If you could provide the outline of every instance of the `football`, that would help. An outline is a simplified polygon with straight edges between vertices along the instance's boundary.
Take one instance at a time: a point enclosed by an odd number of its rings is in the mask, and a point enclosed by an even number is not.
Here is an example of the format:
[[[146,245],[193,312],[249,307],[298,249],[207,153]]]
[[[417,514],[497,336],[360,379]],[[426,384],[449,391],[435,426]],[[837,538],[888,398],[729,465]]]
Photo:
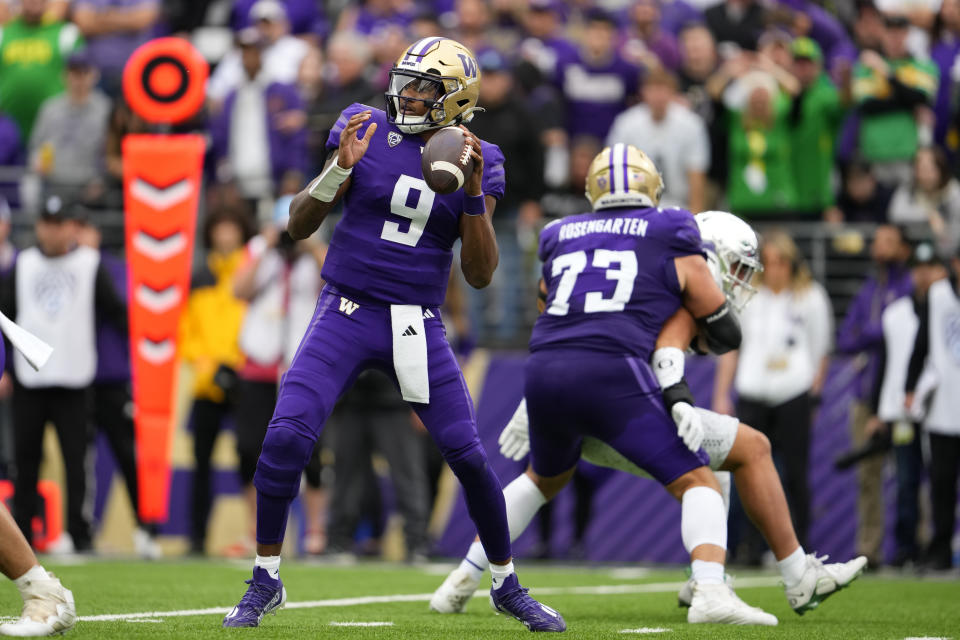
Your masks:
[[[474,165],[463,131],[456,127],[447,127],[437,132],[428,140],[422,153],[421,162],[423,177],[428,186],[434,191],[441,194],[449,194],[461,189],[472,173]]]

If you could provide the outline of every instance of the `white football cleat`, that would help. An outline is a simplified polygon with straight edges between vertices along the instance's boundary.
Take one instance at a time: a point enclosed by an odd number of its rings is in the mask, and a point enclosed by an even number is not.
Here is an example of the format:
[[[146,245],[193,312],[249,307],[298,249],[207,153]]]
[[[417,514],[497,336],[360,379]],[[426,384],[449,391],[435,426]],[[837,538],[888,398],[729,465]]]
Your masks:
[[[789,587],[785,586],[785,594],[791,607],[800,615],[819,606],[821,602],[834,593],[847,586],[854,580],[861,575],[867,564],[867,559],[864,555],[844,563],[823,564],[830,556],[817,558],[815,554],[808,554],[806,568],[799,582],[795,585]]]
[[[474,579],[470,572],[463,570],[458,567],[452,571],[434,593],[429,604],[430,610],[440,613],[462,613],[465,609],[467,602],[472,598],[478,587],[482,578]]]
[[[691,576],[678,591],[678,607],[690,607],[693,599],[693,591],[695,583],[694,579]],[[732,589],[733,587],[733,578],[730,574],[726,573],[724,575],[724,583]]]
[[[49,579],[30,581],[23,592],[24,604],[21,616],[18,620],[0,625],[0,635],[22,637],[30,637],[47,636],[64,633],[75,625],[76,617],[74,598],[72,592],[64,587],[52,573],[48,573]]]
[[[775,626],[779,623],[776,617],[757,608],[750,606],[743,602],[727,584],[713,584],[703,585],[694,583],[693,588],[693,595],[691,605],[687,613],[687,622],[692,623],[711,623],[745,625],[758,625]]]

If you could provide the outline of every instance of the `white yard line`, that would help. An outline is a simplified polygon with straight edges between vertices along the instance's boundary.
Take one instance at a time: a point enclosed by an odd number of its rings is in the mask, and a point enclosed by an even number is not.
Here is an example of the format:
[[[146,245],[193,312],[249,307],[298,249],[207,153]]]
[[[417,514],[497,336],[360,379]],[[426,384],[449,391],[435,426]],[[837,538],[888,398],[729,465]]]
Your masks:
[[[657,593],[677,591],[684,583],[680,582],[665,582],[633,585],[606,585],[573,587],[531,588],[533,595],[621,595],[645,593]],[[428,602],[434,593],[422,593],[420,594],[402,594],[331,599],[310,601],[286,602],[285,607],[291,609],[357,606],[363,605],[404,602]],[[224,607],[194,609],[80,616],[78,620],[86,622],[105,622],[122,620],[196,616],[203,615],[223,615],[233,607]],[[735,587],[765,587],[777,585],[781,579],[772,577],[755,577],[736,580]],[[484,589],[480,589],[474,597],[487,597],[489,593]]]
[[[624,634],[651,634],[669,632],[673,630],[666,628],[657,628],[641,627],[643,628],[629,629],[623,629],[618,632]]]
[[[369,622],[353,621],[333,621],[328,624],[335,627],[381,627],[392,626],[395,624],[391,621],[373,621]]]

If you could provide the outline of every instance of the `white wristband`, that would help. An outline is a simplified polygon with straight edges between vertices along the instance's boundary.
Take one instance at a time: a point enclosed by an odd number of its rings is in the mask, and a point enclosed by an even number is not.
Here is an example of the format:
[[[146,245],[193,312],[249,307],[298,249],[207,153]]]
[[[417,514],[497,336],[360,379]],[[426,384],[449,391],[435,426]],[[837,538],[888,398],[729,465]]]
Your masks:
[[[338,160],[328,166],[314,181],[309,188],[309,195],[317,200],[327,203],[332,202],[339,188],[352,173],[352,168],[346,169],[339,166]]]
[[[665,389],[681,381],[684,374],[684,354],[679,348],[673,347],[666,347],[655,350],[651,359],[651,365],[661,388]]]

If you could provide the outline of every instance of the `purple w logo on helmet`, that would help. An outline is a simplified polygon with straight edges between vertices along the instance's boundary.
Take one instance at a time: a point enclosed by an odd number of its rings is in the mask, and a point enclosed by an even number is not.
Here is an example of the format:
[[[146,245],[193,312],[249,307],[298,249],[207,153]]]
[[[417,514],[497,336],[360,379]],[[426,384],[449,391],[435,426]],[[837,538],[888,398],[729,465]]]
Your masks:
[[[457,55],[460,59],[464,69],[465,76],[472,78],[477,78],[477,65],[475,59],[463,53]]]

